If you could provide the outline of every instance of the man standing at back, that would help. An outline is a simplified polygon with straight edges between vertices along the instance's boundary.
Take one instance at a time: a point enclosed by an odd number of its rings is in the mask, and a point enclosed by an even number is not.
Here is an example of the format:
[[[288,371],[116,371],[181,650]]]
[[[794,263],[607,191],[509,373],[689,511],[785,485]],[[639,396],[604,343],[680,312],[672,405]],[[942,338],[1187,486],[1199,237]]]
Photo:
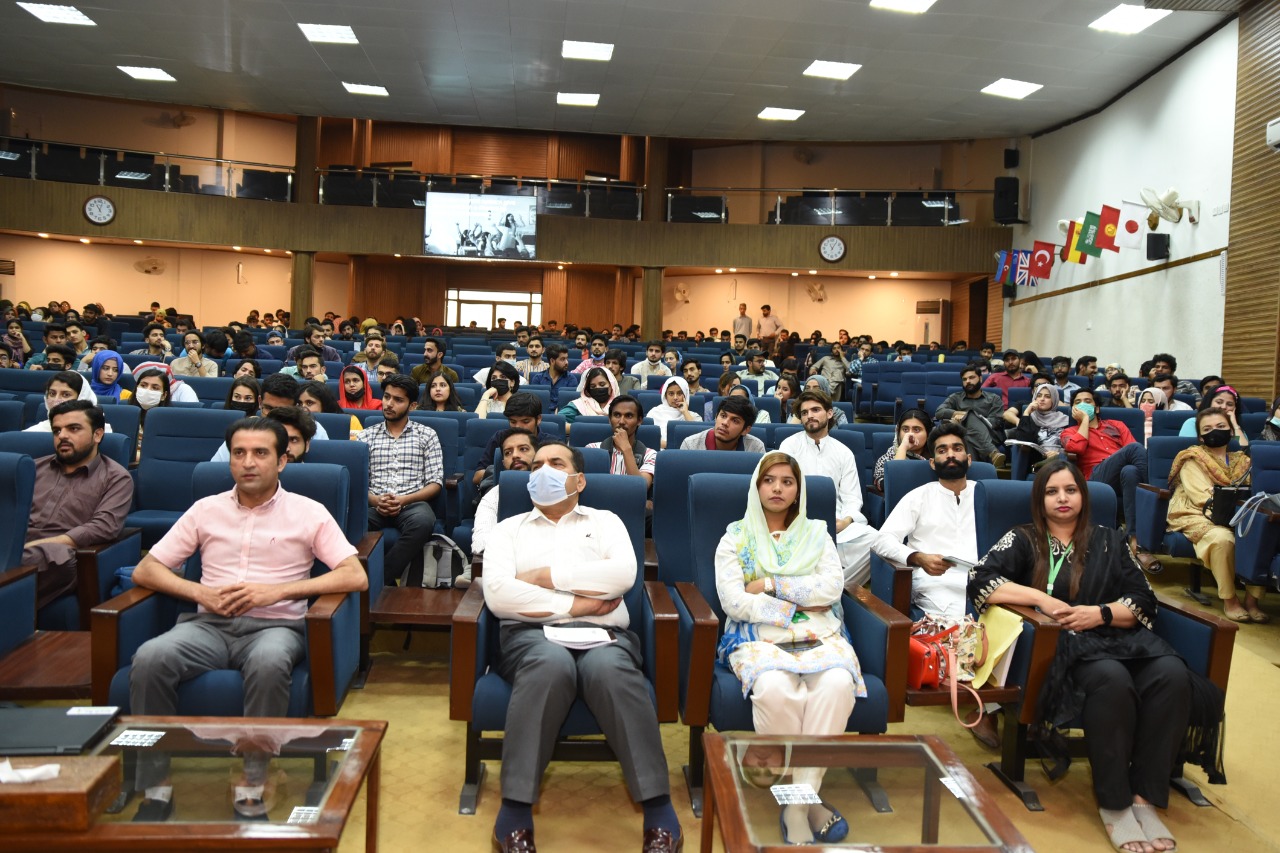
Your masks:
[[[830,427],[834,412],[832,400],[820,391],[805,391],[798,396],[798,414],[804,431],[789,436],[780,443],[779,449],[797,459],[805,476],[826,476],[834,482],[836,493],[836,544],[844,571],[846,587],[862,586],[869,577],[869,552],[876,533],[862,513],[862,494],[856,458],[848,447],[830,436]]]
[[[443,482],[443,456],[438,436],[429,426],[409,420],[409,411],[418,400],[419,386],[409,377],[399,374],[389,377],[383,387],[382,407],[384,419],[357,434],[356,439],[368,445],[370,454],[368,510],[369,527],[373,530],[396,528],[399,532],[398,540],[385,554],[385,578],[387,583],[394,583],[400,579],[434,532],[436,517],[428,502],[441,491]]]
[[[574,701],[581,695],[617,756],[632,797],[641,805],[644,815],[643,849],[649,853],[672,853],[682,847],[683,835],[671,804],[667,765],[648,684],[640,668],[643,653],[637,635],[629,630],[630,615],[622,598],[635,583],[638,569],[628,530],[615,514],[581,505],[578,499],[587,486],[580,452],[557,441],[538,447],[527,487],[535,509],[500,522],[490,534],[485,556],[484,598],[488,608],[501,620],[499,674],[512,685],[501,763],[502,806],[495,822],[494,847],[504,853],[535,850],[532,810],[556,739]],[[613,642],[586,650],[571,650],[548,639],[542,629],[547,623],[567,627],[600,627],[611,631]]]
[[[733,319],[732,324],[732,333],[735,338],[740,334],[744,342],[752,336],[753,326],[752,320],[747,314],[747,303],[740,303],[738,306],[738,316]]]
[[[934,415],[936,422],[951,421],[960,425],[974,456],[981,461],[989,461],[997,467],[1003,467],[1006,461],[1005,455],[997,451],[997,445],[1004,440],[1002,425],[1004,408],[999,393],[982,391],[982,378],[977,365],[970,364],[965,366],[960,375],[962,390],[949,395],[937,409]]]
[[[288,713],[292,670],[305,654],[304,616],[308,597],[365,590],[368,582],[354,549],[324,505],[281,488],[278,477],[287,464],[287,436],[283,425],[267,418],[248,418],[236,421],[227,429],[234,489],[198,500],[140,562],[132,575],[136,585],[197,604],[197,613],[182,615],[173,629],[139,646],[130,675],[130,701],[132,713],[166,716],[177,715],[179,684],[205,672],[227,668],[240,670],[244,679],[244,710],[247,717],[283,717]],[[135,788],[145,794],[134,821],[164,821],[172,815],[174,805],[167,753],[145,749],[138,759]],[[270,754],[253,751],[245,754],[243,775],[235,784],[233,808],[238,818],[263,820],[267,814],[265,791]],[[186,560],[199,548],[203,568],[199,583],[184,579],[181,570]],[[330,567],[328,572],[311,577],[315,559]]]
[[[37,565],[37,609],[76,589],[77,549],[110,543],[122,532],[135,488],[131,476],[120,464],[98,453],[105,428],[104,411],[88,401],[75,399],[53,406],[49,419],[55,453],[36,460],[36,482],[21,565]]]
[[[759,338],[766,352],[772,352],[782,325],[781,318],[773,314],[770,305],[766,304],[761,306],[761,316],[756,325],[756,337]]]

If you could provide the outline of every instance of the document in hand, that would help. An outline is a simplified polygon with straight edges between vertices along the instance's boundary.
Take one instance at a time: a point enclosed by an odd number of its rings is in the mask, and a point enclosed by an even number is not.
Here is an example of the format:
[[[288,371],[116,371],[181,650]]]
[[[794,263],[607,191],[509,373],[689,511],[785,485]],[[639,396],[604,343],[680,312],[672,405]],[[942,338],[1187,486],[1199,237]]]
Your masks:
[[[944,556],[943,558],[946,562],[950,563],[952,568],[963,570],[967,572],[974,568],[975,564],[972,562],[953,556]]]
[[[550,641],[570,649],[585,650],[612,643],[616,640],[607,629],[594,627],[563,627],[551,625],[545,625],[544,630],[545,637]]]

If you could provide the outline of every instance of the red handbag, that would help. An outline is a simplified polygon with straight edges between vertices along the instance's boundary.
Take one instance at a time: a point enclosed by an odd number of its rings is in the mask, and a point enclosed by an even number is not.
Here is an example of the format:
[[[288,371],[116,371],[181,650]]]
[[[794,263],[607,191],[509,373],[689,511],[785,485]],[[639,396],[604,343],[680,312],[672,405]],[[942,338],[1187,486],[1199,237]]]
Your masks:
[[[941,645],[932,637],[913,637],[909,640],[908,684],[912,689],[935,688],[940,686],[942,662],[945,659]]]

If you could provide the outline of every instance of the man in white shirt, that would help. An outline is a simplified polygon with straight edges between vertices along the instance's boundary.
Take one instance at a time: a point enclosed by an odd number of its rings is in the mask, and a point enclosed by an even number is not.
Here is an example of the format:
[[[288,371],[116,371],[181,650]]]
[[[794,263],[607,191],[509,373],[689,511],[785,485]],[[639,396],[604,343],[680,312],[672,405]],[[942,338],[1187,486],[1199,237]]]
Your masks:
[[[646,358],[631,368],[630,373],[640,378],[643,382],[650,376],[668,377],[672,375],[670,370],[662,360],[662,356],[664,349],[663,344],[659,341],[651,341],[646,346]]]
[[[862,497],[857,461],[849,448],[829,435],[835,407],[829,397],[820,391],[805,391],[798,398],[798,412],[804,432],[791,435],[781,442],[778,449],[796,458],[805,476],[826,476],[834,481],[836,492],[836,543],[844,573],[846,587],[862,586],[870,577],[870,548],[877,535],[861,511]]]
[[[1163,392],[1166,398],[1166,411],[1191,411],[1193,407],[1182,401],[1176,400],[1173,395],[1176,391],[1177,381],[1176,377],[1168,373],[1156,373],[1150,386]]]
[[[501,763],[502,806],[495,822],[494,845],[501,851],[534,850],[532,806],[538,799],[541,780],[560,729],[579,692],[618,758],[629,789],[644,811],[644,850],[675,851],[683,844],[681,829],[671,804],[667,765],[655,712],[642,671],[640,640],[629,629],[629,614],[622,597],[636,581],[637,563],[624,523],[612,513],[579,505],[579,496],[587,485],[580,452],[560,442],[549,442],[537,449],[528,486],[535,509],[500,522],[490,534],[486,548],[483,590],[487,606],[501,621],[499,674],[512,684]],[[607,627],[616,641],[583,651],[572,650],[548,640],[542,628],[546,625]]]
[[[766,354],[759,350],[751,350],[747,356],[747,369],[737,372],[744,384],[750,382],[755,385],[754,391],[756,397],[764,395],[766,383],[770,381],[775,381],[779,378],[778,374],[766,367]]]
[[[744,341],[751,337],[753,326],[751,318],[747,316],[747,303],[740,303],[738,306],[739,315],[732,320],[732,332],[735,337],[741,335]]]
[[[533,461],[538,438],[531,430],[520,428],[510,428],[500,444],[504,470],[515,470],[528,471]],[[498,500],[499,490],[495,484],[485,492],[476,509],[472,533],[472,549],[475,554],[483,554],[489,535],[498,522]],[[465,583],[454,582],[457,587],[470,584],[471,577],[469,566],[459,581],[465,576]]]

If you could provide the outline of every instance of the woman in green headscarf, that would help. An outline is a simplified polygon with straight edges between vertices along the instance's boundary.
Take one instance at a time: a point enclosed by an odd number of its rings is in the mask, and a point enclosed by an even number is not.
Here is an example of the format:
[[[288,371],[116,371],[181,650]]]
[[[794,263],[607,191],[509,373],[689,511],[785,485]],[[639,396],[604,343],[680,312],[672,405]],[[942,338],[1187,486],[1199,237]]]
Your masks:
[[[804,480],[798,462],[786,453],[767,453],[756,468],[745,517],[729,525],[715,553],[717,592],[727,620],[718,651],[719,659],[733,670],[752,701],[754,726],[759,734],[828,735],[844,733],[855,699],[867,696],[859,664],[844,627],[840,606],[844,575],[834,543],[824,522],[807,518]],[[784,805],[780,824],[785,843],[836,843],[848,835],[848,822],[830,804]],[[822,768],[796,768],[792,782],[820,789]]]

